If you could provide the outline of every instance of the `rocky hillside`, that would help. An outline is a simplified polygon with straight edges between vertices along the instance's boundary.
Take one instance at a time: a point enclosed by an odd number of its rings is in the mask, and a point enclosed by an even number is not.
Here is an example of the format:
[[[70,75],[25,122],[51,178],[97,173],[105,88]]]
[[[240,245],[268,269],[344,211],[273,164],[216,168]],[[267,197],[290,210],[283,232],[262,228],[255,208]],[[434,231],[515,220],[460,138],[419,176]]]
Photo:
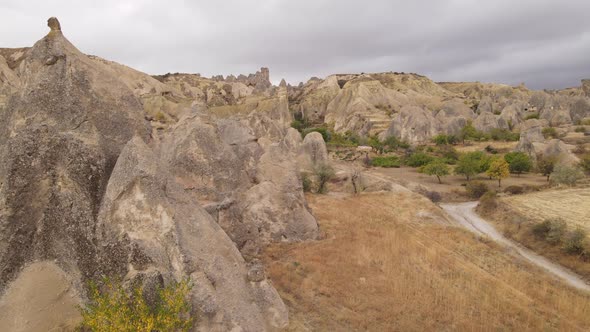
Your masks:
[[[415,74],[393,73],[345,75],[332,75],[323,80],[314,78],[296,87],[289,87],[290,103],[293,111],[314,124],[324,123],[333,126],[335,132],[344,133],[349,130],[362,136],[377,135],[382,139],[392,135],[412,143],[423,143],[438,134],[457,134],[468,121],[472,122],[476,129],[486,132],[494,128],[519,131],[527,118],[538,118],[545,121],[544,125],[556,127],[574,125],[590,117],[590,100],[588,92],[588,81],[584,80],[584,88],[576,88],[559,91],[532,91],[523,86],[514,87],[498,84],[470,83],[436,83],[425,77]]]
[[[50,32],[30,48],[0,50],[0,220],[0,308],[23,308],[0,318],[0,323],[23,321],[42,330],[74,327],[79,321],[75,311],[60,321],[41,308],[67,303],[71,307],[87,301],[87,282],[106,276],[144,285],[146,290],[188,277],[195,282],[190,295],[198,321],[196,329],[259,331],[286,327],[289,313],[278,294],[266,277],[258,256],[271,243],[317,239],[320,230],[303,194],[301,172],[329,161],[322,135],[314,132],[302,139],[300,132],[290,127],[295,115],[315,124],[326,124],[337,133],[354,132],[362,136],[377,135],[382,139],[392,135],[412,143],[421,143],[440,133],[455,134],[469,122],[482,131],[498,128],[521,132],[520,149],[536,154],[542,149],[565,151],[561,141],[547,143],[538,135],[545,126],[568,126],[590,117],[590,90],[588,81],[580,88],[557,91],[532,91],[522,87],[475,83],[436,83],[421,75],[398,73],[333,75],[293,87],[283,82],[273,87],[266,67],[251,75],[206,78],[196,74],[169,74],[153,77],[120,64],[82,53],[66,39],[56,18],[49,19]],[[48,289],[61,289],[68,299],[36,296]],[[40,305],[31,308],[21,304],[23,296]],[[538,119],[526,120],[533,113]]]

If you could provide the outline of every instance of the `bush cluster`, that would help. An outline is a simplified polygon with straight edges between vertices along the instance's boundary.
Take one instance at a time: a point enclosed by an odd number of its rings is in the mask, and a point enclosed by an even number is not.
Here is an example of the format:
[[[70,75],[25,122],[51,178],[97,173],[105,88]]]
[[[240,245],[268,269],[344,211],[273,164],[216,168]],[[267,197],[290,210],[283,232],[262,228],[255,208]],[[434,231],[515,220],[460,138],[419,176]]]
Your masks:
[[[90,302],[87,306],[81,309],[82,317],[82,328],[98,332],[119,331],[124,332],[181,331],[190,331],[194,319],[190,317],[191,309],[189,298],[189,293],[192,286],[188,280],[174,283],[156,290],[157,294],[155,303],[149,305],[144,298],[142,286],[137,286],[128,291],[118,282],[114,282],[108,279],[104,279],[101,286],[91,282],[89,291]]]
[[[547,219],[542,222],[533,225],[531,229],[533,234],[539,239],[541,239],[552,245],[560,245],[562,250],[566,253],[571,254],[583,255],[585,259],[588,258],[588,251],[587,249],[588,245],[586,239],[586,232],[578,227],[574,230],[568,230],[567,224],[562,219]]]
[[[545,127],[547,128],[543,128],[542,131],[543,136],[547,139],[552,138],[558,138],[559,136],[555,128],[551,127]]]
[[[371,165],[376,167],[393,168],[398,168],[401,166],[401,162],[399,157],[395,156],[378,156],[371,159]]]
[[[411,167],[420,167],[425,165],[433,161],[434,157],[424,152],[419,151],[411,154],[404,159],[404,164]]]
[[[489,191],[489,187],[484,183],[480,181],[469,181],[465,187],[466,192],[469,197],[474,199],[478,199],[482,197],[485,193]]]
[[[578,181],[584,177],[584,175],[581,169],[577,167],[573,166],[563,165],[565,164],[560,164],[555,166],[553,171],[551,174],[551,178],[554,183],[570,186],[574,186]]]

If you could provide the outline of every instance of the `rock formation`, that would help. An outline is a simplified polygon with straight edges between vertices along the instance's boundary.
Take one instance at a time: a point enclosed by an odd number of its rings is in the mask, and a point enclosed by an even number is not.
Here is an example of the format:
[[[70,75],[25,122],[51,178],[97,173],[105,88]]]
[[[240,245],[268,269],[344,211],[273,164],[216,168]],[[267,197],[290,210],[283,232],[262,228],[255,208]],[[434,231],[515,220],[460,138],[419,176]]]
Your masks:
[[[51,32],[25,53],[18,68],[10,68],[6,61],[0,61],[3,79],[0,88],[5,104],[0,123],[0,154],[0,297],[0,305],[18,305],[15,290],[42,294],[44,285],[54,285],[73,292],[67,306],[77,314],[55,321],[47,319],[43,329],[49,330],[64,325],[66,320],[78,321],[76,305],[83,301],[87,282],[107,276],[153,285],[189,277],[195,283],[190,298],[199,317],[196,329],[257,331],[284,327],[287,323],[287,311],[279,296],[264,276],[263,267],[253,261],[247,264],[238,248],[251,257],[270,241],[291,241],[315,238],[318,224],[306,208],[297,165],[283,142],[290,119],[285,91],[273,91],[263,82],[254,87],[267,99],[243,108],[232,99],[223,104],[232,107],[230,115],[212,109],[203,114],[209,104],[197,101],[207,93],[191,95],[188,90],[168,85],[126,67],[82,54],[63,36],[58,20],[48,20]],[[163,113],[167,121],[179,121],[177,125],[149,127],[147,119],[152,110]],[[30,297],[44,306],[37,314],[40,318],[61,299]],[[36,276],[38,282],[29,282],[31,270],[45,271]],[[268,70],[257,76],[268,81]],[[202,87],[195,77],[196,93]]]

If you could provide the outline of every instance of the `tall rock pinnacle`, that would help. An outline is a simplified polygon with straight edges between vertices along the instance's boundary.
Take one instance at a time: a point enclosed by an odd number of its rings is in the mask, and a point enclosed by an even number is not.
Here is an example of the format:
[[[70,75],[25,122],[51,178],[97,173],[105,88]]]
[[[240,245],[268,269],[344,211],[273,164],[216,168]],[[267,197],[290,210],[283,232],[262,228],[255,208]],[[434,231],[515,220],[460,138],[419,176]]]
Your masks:
[[[58,31],[62,32],[61,31],[61,26],[59,20],[55,17],[50,17],[47,22],[48,26],[51,30],[51,32]]]

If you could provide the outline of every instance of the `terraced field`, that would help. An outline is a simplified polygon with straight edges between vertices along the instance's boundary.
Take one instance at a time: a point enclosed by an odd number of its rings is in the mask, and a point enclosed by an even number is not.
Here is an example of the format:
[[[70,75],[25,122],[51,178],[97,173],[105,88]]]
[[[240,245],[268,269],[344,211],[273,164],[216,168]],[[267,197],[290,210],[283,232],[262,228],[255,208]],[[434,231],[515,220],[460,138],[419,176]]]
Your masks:
[[[512,210],[535,221],[542,221],[548,218],[561,218],[569,224],[579,226],[590,231],[590,188],[578,188],[574,189],[555,190],[523,195],[519,195],[503,198],[502,200],[509,205]]]

